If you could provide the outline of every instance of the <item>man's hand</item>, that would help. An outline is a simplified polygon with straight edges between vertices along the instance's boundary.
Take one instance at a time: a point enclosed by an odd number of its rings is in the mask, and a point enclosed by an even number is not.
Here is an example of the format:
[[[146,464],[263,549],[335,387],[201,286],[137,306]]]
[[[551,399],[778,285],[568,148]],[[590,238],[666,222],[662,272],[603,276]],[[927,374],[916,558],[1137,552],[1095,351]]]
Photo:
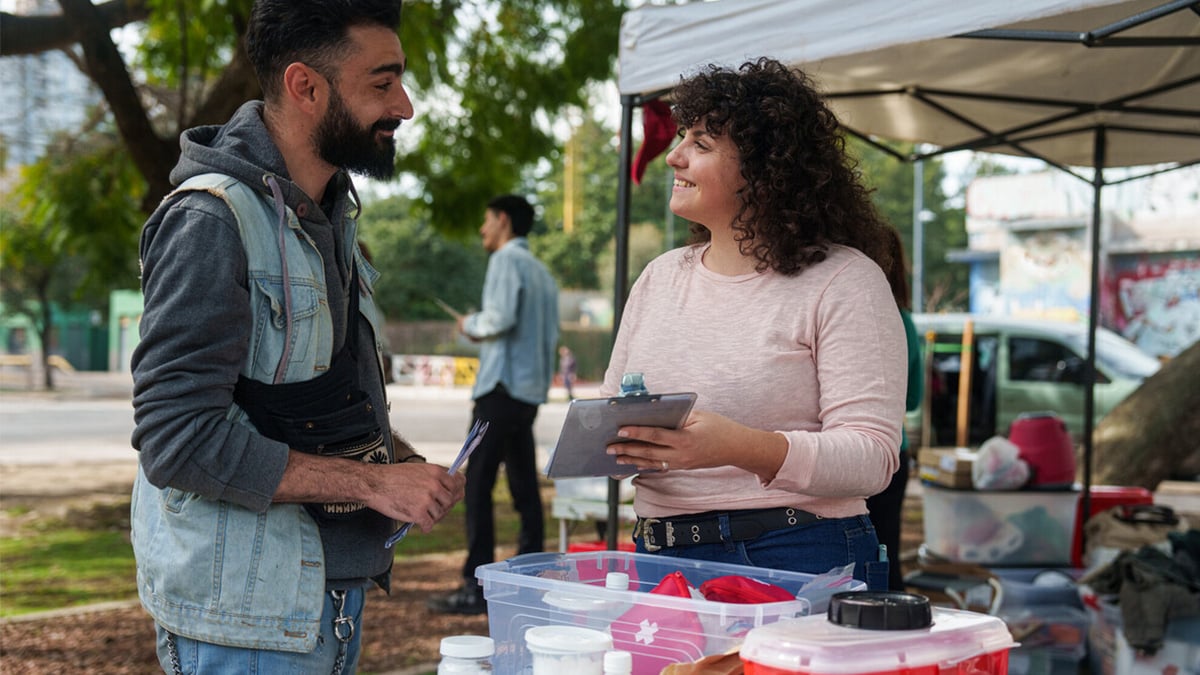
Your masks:
[[[423,532],[428,532],[465,494],[465,475],[449,475],[447,467],[421,462],[411,462],[395,464],[369,464],[346,459],[322,457],[293,450],[289,454],[288,464],[273,501],[296,503],[363,502],[370,508],[397,521],[411,522]]]
[[[369,507],[400,522],[411,522],[423,532],[427,532],[448,513],[455,504],[463,499],[465,491],[465,476],[461,474],[449,475],[447,467],[420,462],[392,465],[374,465],[370,473],[372,478],[368,480],[373,497],[364,500]]]

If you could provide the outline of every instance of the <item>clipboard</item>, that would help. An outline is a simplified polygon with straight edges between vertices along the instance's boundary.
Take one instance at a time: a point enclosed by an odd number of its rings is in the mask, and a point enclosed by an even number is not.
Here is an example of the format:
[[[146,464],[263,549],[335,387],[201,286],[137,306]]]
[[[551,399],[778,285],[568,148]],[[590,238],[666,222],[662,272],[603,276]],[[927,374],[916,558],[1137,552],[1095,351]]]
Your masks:
[[[678,429],[687,418],[697,398],[694,392],[681,393],[632,395],[593,399],[576,399],[570,403],[562,429],[545,471],[546,475],[551,478],[598,476],[626,476],[640,472],[635,466],[618,464],[614,456],[607,454],[606,447],[611,444],[625,442],[616,435],[622,426],[649,426]]]

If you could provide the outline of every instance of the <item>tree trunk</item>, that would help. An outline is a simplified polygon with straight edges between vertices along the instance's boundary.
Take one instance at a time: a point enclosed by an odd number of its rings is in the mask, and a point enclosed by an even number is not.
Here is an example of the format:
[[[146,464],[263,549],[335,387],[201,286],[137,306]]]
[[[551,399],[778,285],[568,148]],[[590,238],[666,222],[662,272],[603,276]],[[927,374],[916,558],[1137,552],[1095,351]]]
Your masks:
[[[49,362],[50,352],[50,342],[52,330],[52,315],[49,292],[49,281],[48,279],[37,289],[37,294],[40,305],[40,319],[37,326],[41,343],[41,364],[43,371],[44,388],[48,391],[54,390],[53,372]]]
[[[1200,341],[1163,365],[1160,371],[1145,381],[1141,387],[1114,408],[1095,429],[1093,439],[1094,467],[1093,484],[1141,486],[1153,491],[1161,481],[1176,476],[1194,476],[1200,473],[1200,398],[1197,380],[1200,375]]]

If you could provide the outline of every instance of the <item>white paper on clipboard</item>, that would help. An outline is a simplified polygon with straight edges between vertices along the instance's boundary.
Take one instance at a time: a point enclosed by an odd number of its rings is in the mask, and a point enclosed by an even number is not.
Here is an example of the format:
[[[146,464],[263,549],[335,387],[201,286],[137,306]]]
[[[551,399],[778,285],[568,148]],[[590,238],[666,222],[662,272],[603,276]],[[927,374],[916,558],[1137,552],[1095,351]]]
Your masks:
[[[650,426],[678,429],[685,421],[697,398],[697,393],[686,392],[591,399],[576,399],[570,403],[560,436],[545,470],[546,475],[551,478],[595,476],[627,476],[638,472],[636,466],[617,464],[614,456],[607,454],[606,449],[609,444],[623,442],[616,434],[622,426]]]

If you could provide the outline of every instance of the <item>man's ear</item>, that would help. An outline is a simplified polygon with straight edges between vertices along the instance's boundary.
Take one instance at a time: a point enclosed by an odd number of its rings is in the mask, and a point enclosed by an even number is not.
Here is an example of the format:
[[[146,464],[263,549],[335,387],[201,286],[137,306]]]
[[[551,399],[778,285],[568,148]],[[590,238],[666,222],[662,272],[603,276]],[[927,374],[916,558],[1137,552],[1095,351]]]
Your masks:
[[[497,215],[504,232],[506,233],[505,240],[510,239],[516,236],[513,230],[513,224],[510,215],[504,211],[497,211]]]
[[[325,101],[328,97],[328,88],[330,84],[321,74],[306,64],[299,62],[293,62],[285,70],[283,78],[283,96],[307,112],[316,115],[323,109]]]

